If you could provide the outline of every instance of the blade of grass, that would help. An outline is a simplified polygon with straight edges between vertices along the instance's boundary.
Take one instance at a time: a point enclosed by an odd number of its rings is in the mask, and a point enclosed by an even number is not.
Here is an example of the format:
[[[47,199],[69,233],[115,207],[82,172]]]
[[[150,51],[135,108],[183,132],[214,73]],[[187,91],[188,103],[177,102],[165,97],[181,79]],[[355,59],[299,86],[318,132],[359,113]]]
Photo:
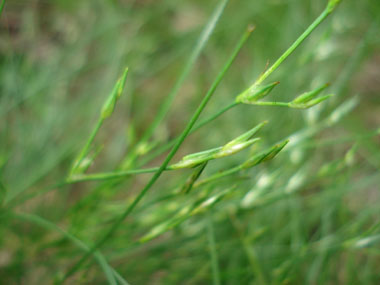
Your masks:
[[[297,39],[277,60],[273,65],[269,68],[255,81],[254,85],[259,85],[270,75],[289,57],[314,30],[332,13],[338,4],[339,4],[340,0],[329,0],[328,4],[322,13],[318,17]]]
[[[73,235],[67,232],[53,223],[36,215],[24,213],[11,213],[12,217],[25,221],[33,223],[45,229],[57,232],[59,233],[72,242],[76,246],[84,251],[88,251],[90,248],[84,243]],[[129,283],[121,277],[108,263],[105,258],[100,252],[96,252],[94,255],[100,266],[103,270],[108,280],[109,284],[117,284],[115,278],[116,277],[120,283],[125,284]]]
[[[258,257],[256,252],[254,248],[251,244],[248,237],[245,237],[244,234],[243,226],[238,219],[233,211],[230,210],[229,215],[232,226],[233,226],[237,233],[241,243],[244,251],[249,262],[253,273],[255,278],[256,279],[257,279],[258,284],[270,284],[267,279],[265,272],[261,265]]]
[[[80,265],[96,250],[104,244],[118,228],[125,219],[134,209],[140,201],[151,188],[164,171],[175,154],[187,136],[211,98],[222,79],[236,57],[241,48],[253,30],[252,28],[249,28],[242,37],[235,48],[232,54],[206,94],[187,125],[181,135],[178,141],[172,149],[160,167],[147,184],[138,195],[135,199],[119,217],[116,221],[106,233],[95,245],[90,252],[84,255],[67,273],[63,279],[63,281],[65,280],[79,269]],[[221,14],[227,2],[226,0],[220,2],[216,11],[216,15]]]
[[[152,168],[140,169],[133,170],[135,169],[123,171],[109,172],[90,174],[86,174],[76,175],[71,178],[71,179],[67,180],[67,184],[71,184],[80,182],[89,181],[97,181],[102,180],[113,179],[127,176],[137,174],[152,173],[156,172],[159,168],[160,167],[156,167]],[[167,170],[171,170],[169,169],[164,169]]]

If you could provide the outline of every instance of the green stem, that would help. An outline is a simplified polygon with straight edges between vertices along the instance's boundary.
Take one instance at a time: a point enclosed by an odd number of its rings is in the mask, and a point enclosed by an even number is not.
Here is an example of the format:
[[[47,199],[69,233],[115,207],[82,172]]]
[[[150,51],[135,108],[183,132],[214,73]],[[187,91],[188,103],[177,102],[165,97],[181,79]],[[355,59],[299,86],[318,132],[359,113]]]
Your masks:
[[[237,166],[215,174],[200,181],[194,184],[193,188],[196,188],[208,183],[219,179],[226,176],[233,174],[242,170],[241,165]]]
[[[230,219],[232,225],[235,229],[241,242],[243,249],[250,264],[252,272],[255,278],[255,283],[264,285],[267,284],[271,284],[267,278],[263,268],[262,267],[256,252],[252,243],[252,239],[248,240],[244,235],[244,231],[243,226],[239,221],[234,213],[230,210]]]
[[[304,40],[323,22],[332,11],[330,1],[328,5],[325,9],[320,15],[297,39],[277,60],[273,65],[269,68],[255,81],[254,85],[258,86],[259,85],[270,75],[295,51],[297,47],[299,47]]]
[[[108,240],[119,227],[125,219],[134,209],[141,200],[151,188],[161,175],[168,165],[170,161],[178,150],[181,145],[192,129],[200,115],[207,105],[219,84],[245,42],[253,30],[254,29],[248,29],[244,34],[235,48],[232,54],[203,99],[198,107],[176,143],[160,167],[147,184],[137,196],[135,199],[119,217],[113,224],[103,237],[92,247],[90,251],[85,254],[67,273],[64,277],[63,281],[76,272],[79,268],[87,259],[90,256]],[[221,13],[227,2],[227,0],[223,0],[219,5],[216,13]]]
[[[159,167],[155,167],[153,168],[139,169],[122,171],[112,172],[107,173],[107,172],[104,173],[86,174],[75,175],[67,181],[67,184],[71,184],[80,182],[89,181],[105,180],[123,177],[131,175],[148,173],[152,173],[158,171]],[[169,169],[164,169],[167,170],[171,170]]]
[[[253,105],[262,106],[274,106],[289,107],[289,103],[285,102],[256,102],[252,103]]]
[[[90,147],[94,140],[98,132],[104,121],[104,118],[100,117],[95,127],[91,133],[85,145],[75,160],[70,172],[69,177],[74,173],[77,167],[79,167],[82,161],[87,154],[88,154]]]

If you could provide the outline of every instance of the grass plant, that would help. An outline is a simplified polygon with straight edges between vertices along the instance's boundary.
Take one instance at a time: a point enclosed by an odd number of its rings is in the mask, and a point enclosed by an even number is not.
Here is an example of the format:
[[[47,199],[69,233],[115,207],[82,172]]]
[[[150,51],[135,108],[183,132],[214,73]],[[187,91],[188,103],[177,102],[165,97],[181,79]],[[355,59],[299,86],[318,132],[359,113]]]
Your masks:
[[[52,45],[31,47],[27,52],[22,43],[35,38],[45,27],[34,18],[39,7],[30,7],[22,16],[21,35],[7,25],[1,60],[0,114],[4,119],[0,126],[0,176],[1,228],[0,274],[3,284],[296,284],[378,284],[378,277],[380,229],[377,187],[379,183],[379,129],[374,111],[379,102],[356,94],[377,95],[378,87],[364,87],[354,82],[366,82],[362,75],[371,72],[369,59],[380,43],[374,36],[380,25],[377,15],[373,15],[359,44],[354,49],[343,49],[344,42],[356,38],[343,28],[352,12],[347,6],[362,11],[364,6],[380,12],[380,7],[369,0],[359,4],[328,0],[323,7],[315,3],[252,3],[245,1],[239,4],[221,0],[211,9],[211,4],[169,1],[146,4],[136,0],[128,3],[94,1],[90,4],[71,1],[50,4],[49,16],[66,10],[65,15],[74,19],[72,30],[79,29],[83,38],[70,31],[68,25],[55,22],[62,48]],[[294,28],[291,14],[302,15],[301,10],[320,14],[312,22],[310,14],[297,25],[308,27],[302,32]],[[11,26],[12,2],[1,1],[0,9],[1,20]],[[210,15],[199,33],[200,26],[187,31],[200,15]],[[285,9],[292,28],[287,30],[282,19],[274,14]],[[171,21],[186,30],[164,31]],[[264,58],[281,55],[263,70]],[[40,53],[42,48],[51,49],[51,55]],[[184,23],[182,14],[195,19]],[[193,7],[204,7],[206,14]]]

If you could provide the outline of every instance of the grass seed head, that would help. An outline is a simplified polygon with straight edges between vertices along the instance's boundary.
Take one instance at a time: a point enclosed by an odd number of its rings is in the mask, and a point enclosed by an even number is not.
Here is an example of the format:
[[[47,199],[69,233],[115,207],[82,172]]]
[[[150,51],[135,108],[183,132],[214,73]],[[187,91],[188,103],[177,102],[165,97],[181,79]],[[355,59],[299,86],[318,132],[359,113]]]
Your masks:
[[[213,158],[220,158],[232,155],[246,148],[259,141],[261,139],[259,138],[255,138],[244,142],[236,143],[232,145],[228,144],[223,147],[220,151],[213,156]]]
[[[254,84],[249,88],[236,97],[236,102],[240,103],[251,104],[265,97],[272,91],[275,86],[279,84],[279,82],[274,82],[263,86]]]
[[[242,169],[245,169],[250,168],[259,164],[266,161],[273,159],[286,145],[289,141],[290,140],[286,140],[281,143],[275,145],[269,149],[260,153],[255,155],[242,164]]]
[[[101,110],[101,117],[103,120],[109,117],[110,117],[113,112],[116,105],[117,100],[119,99],[124,89],[125,84],[128,72],[128,68],[126,68],[123,74],[119,79],[115,85],[109,97],[108,97]]]
[[[322,102],[326,100],[333,95],[327,95],[316,98],[319,94],[329,86],[329,84],[326,84],[313,90],[302,94],[289,103],[289,107],[294,108],[300,109],[304,109],[309,108]]]
[[[342,0],[329,0],[327,7],[327,9],[328,13],[329,13],[333,12],[341,1]]]
[[[249,139],[264,127],[268,122],[269,121],[264,121],[245,133],[236,138],[225,145],[224,148],[228,148],[246,141]]]

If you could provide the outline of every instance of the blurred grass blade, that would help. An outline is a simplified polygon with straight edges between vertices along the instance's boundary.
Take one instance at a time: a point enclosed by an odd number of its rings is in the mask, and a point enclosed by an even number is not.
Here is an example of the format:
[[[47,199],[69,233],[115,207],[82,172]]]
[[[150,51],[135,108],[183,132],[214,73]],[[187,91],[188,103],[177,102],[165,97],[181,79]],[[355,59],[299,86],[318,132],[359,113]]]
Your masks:
[[[281,143],[275,145],[266,151],[263,152],[259,154],[255,155],[242,164],[242,169],[245,169],[250,168],[259,164],[260,163],[273,159],[284,147],[288,144],[289,140],[286,140]]]
[[[3,183],[2,179],[1,178],[0,176],[0,208],[2,208],[2,207],[5,202],[7,198],[7,189]]]
[[[327,119],[327,123],[328,125],[332,125],[336,123],[343,117],[353,110],[358,104],[359,103],[359,99],[357,96],[347,100],[346,100],[333,111]]]
[[[46,229],[54,231],[59,233],[69,240],[75,245],[79,248],[84,251],[88,251],[89,247],[84,243],[80,240],[71,234],[62,229],[53,223],[47,220],[35,215],[23,213],[12,213],[11,215],[16,218],[33,223]],[[129,283],[123,279],[108,263],[104,257],[100,252],[96,252],[94,255],[99,264],[103,270],[107,278],[109,284],[117,284],[115,277],[125,284]]]
[[[180,193],[188,194],[191,191],[194,184],[198,179],[207,165],[208,162],[206,162],[197,167],[190,177],[187,180],[181,188]]]
[[[148,233],[138,240],[142,243],[149,241],[178,226],[188,219],[192,216],[206,211],[213,207],[217,203],[230,192],[236,188],[231,187],[214,195],[210,197],[204,197],[200,198],[194,202],[189,205],[179,207],[177,213],[172,217],[158,225],[153,227]]]

